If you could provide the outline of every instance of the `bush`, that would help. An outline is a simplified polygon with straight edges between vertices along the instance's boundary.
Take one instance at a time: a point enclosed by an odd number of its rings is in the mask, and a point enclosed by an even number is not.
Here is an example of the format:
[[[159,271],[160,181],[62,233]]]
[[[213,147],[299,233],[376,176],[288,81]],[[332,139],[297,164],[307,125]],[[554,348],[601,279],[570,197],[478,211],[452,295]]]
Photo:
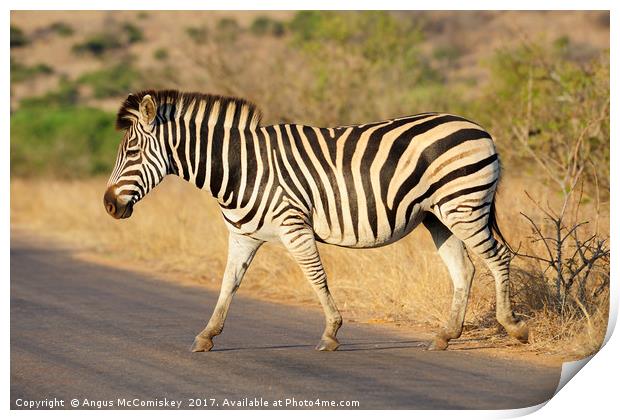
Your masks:
[[[117,65],[92,72],[84,74],[78,79],[78,83],[88,86],[93,89],[93,95],[97,98],[104,98],[126,94],[132,90],[135,86],[135,82],[139,79],[140,75],[139,71],[134,68],[130,65],[124,64],[117,64]]]
[[[62,79],[57,90],[49,92],[44,95],[36,97],[25,98],[19,103],[23,107],[37,107],[44,108],[48,107],[73,106],[77,104],[79,100],[79,95],[78,88],[76,84],[65,79]]]
[[[123,26],[123,30],[125,31],[127,38],[127,42],[130,44],[138,42],[143,40],[144,39],[143,32],[140,28],[130,23],[125,23]]]
[[[266,16],[259,16],[253,21],[251,25],[250,30],[254,35],[260,36],[271,35],[277,37],[284,35],[285,31],[285,25],[281,22],[270,18]]]
[[[499,52],[490,64],[491,80],[485,96],[479,103],[484,105],[480,116],[481,122],[488,122],[497,137],[504,139],[502,143],[521,146],[513,148],[505,155],[526,166],[536,163],[547,177],[563,192],[567,191],[569,182],[577,173],[584,172],[586,180],[592,182],[597,178],[604,190],[609,187],[609,143],[610,139],[609,112],[609,51],[584,62],[575,57],[568,38],[561,38],[551,45],[527,44],[513,50]]]
[[[234,42],[237,38],[241,30],[236,20],[232,18],[223,18],[218,21],[217,25],[217,29],[216,36],[219,41],[228,42]]]
[[[59,35],[63,37],[67,37],[73,35],[74,33],[74,28],[69,25],[63,22],[56,22],[51,25],[50,24],[50,29]]]
[[[47,64],[41,63],[32,66],[28,66],[11,60],[10,67],[10,77],[11,83],[22,82],[31,79],[40,75],[49,75],[54,73],[53,69],[49,66]]]
[[[163,48],[158,48],[158,49],[154,51],[153,56],[156,60],[162,61],[167,60],[167,59],[169,55],[167,49]]]
[[[202,26],[203,27],[188,27],[186,28],[186,32],[188,35],[194,42],[198,43],[202,43],[206,41],[208,37],[208,30],[206,27]]]
[[[327,42],[337,44],[352,50],[361,52],[367,59],[374,61],[383,60],[402,59],[405,65],[418,64],[418,47],[423,38],[421,29],[410,20],[399,19],[388,12],[382,11],[353,12],[309,11],[301,11],[296,14],[289,26],[299,44],[303,47],[315,48],[318,44]]]
[[[438,60],[447,62],[448,64],[453,65],[462,55],[462,50],[458,46],[454,45],[442,45],[444,46],[439,46],[434,49],[433,53],[433,57]]]
[[[73,46],[73,51],[78,54],[87,53],[99,57],[112,50],[120,49],[123,45],[123,43],[117,35],[110,33],[104,33],[100,34],[94,35],[82,42]]]
[[[84,41],[73,46],[74,53],[81,54],[85,53],[100,57],[109,52],[121,49],[134,43],[142,41],[144,38],[142,30],[138,27],[130,23],[124,23],[119,29],[116,24],[109,28],[105,32],[93,35]]]
[[[115,155],[120,139],[120,134],[114,130],[114,115],[97,109],[68,106],[50,108],[46,106],[36,105],[23,106],[11,115],[11,175],[28,177],[46,175],[54,175],[62,177],[78,177],[109,172],[114,162]]]
[[[22,47],[28,44],[30,41],[21,28],[11,25],[10,28],[10,48],[18,47]]]

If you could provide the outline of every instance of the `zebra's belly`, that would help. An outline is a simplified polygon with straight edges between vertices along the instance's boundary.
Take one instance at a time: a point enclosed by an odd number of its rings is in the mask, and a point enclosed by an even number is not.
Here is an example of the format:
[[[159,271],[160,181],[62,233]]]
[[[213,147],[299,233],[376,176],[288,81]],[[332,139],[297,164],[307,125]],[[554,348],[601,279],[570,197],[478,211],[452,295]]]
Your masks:
[[[351,248],[374,248],[384,246],[400,240],[416,228],[421,222],[425,215],[425,211],[419,206],[415,207],[407,223],[404,218],[394,221],[394,227],[388,222],[374,224],[375,229],[371,228],[371,224],[366,224],[358,218],[357,228],[354,228],[352,221],[343,220],[341,224],[328,224],[326,220],[314,218],[313,223],[316,239],[320,242],[333,245]]]

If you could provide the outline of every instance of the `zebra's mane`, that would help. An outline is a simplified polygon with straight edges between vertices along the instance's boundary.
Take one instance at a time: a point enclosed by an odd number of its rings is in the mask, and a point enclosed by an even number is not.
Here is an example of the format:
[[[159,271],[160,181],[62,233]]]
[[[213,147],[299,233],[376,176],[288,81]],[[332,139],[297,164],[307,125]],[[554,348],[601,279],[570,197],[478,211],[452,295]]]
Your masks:
[[[221,112],[225,111],[232,103],[243,112],[247,112],[248,128],[256,128],[260,123],[262,115],[259,109],[252,103],[244,99],[239,98],[193,92],[182,92],[175,90],[146,90],[131,94],[125,99],[117,114],[116,125],[117,130],[123,130],[128,128],[138,120],[139,116],[139,107],[141,102],[145,95],[150,95],[154,101],[157,107],[157,114],[161,117],[169,114],[164,109],[165,105],[174,109],[172,118],[177,118],[185,114],[191,104],[197,104],[204,102],[205,115],[209,115],[217,108]]]

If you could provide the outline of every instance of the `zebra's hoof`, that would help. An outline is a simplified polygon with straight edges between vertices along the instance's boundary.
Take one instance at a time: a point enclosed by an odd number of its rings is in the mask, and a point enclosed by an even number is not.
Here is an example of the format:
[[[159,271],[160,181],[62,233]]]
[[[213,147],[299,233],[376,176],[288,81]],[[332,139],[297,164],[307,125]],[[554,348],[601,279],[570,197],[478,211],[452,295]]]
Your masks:
[[[427,350],[432,351],[439,351],[446,350],[448,346],[448,340],[442,337],[435,337],[433,341],[428,345]]]
[[[191,347],[191,351],[194,352],[206,352],[211,350],[213,346],[213,342],[211,338],[206,338],[198,336],[196,336],[193,343]]]
[[[340,345],[340,344],[336,338],[328,337],[323,337],[315,349],[319,351],[334,351],[338,349]]]

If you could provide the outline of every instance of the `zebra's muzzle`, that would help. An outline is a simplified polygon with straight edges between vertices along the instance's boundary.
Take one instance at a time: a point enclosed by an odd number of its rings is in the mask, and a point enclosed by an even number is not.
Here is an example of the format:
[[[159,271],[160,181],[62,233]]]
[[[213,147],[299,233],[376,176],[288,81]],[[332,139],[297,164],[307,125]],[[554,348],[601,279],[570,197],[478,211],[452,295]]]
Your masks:
[[[131,216],[133,211],[133,202],[129,200],[126,204],[120,203],[115,193],[113,185],[106,190],[103,200],[105,208],[108,214],[116,219],[122,219],[127,218]]]

